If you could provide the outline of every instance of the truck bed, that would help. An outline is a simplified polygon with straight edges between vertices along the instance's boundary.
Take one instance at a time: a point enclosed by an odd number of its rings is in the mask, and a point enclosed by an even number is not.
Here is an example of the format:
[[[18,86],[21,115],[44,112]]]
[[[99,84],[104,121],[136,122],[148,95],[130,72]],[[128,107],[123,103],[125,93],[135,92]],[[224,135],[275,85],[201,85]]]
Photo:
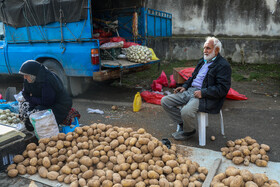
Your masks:
[[[157,63],[160,61],[158,60],[153,60],[149,61],[146,63],[137,63],[131,62],[125,59],[120,59],[116,60],[102,60],[101,63],[102,67],[111,68],[119,68],[123,69],[122,68],[126,69],[138,67],[145,65]]]

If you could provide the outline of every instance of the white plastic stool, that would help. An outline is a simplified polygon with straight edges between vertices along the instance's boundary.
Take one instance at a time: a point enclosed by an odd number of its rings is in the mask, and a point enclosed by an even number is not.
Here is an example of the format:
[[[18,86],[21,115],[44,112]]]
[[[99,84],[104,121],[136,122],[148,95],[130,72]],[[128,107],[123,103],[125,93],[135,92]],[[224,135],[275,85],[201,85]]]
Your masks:
[[[208,125],[208,113],[200,112],[199,111],[197,115],[198,119],[198,123],[199,143],[200,146],[205,146],[206,144],[206,128]],[[221,130],[221,134],[224,135],[225,135],[224,130],[224,126],[223,119],[222,110],[220,110],[220,116]]]

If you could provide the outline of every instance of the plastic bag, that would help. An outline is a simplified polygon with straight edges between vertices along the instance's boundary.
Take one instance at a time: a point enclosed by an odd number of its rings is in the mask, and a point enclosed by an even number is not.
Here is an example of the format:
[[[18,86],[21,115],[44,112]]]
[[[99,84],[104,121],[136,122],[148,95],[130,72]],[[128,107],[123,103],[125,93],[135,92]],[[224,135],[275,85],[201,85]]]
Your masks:
[[[151,48],[148,49],[151,51],[152,55],[152,60],[159,60],[159,59],[156,55],[153,49]]]
[[[37,139],[45,138],[49,138],[53,136],[55,136],[59,133],[59,129],[54,115],[51,109],[47,109],[49,110],[45,110],[39,111],[34,113],[29,116],[30,121],[34,128],[35,136],[36,134]]]
[[[168,80],[166,75],[164,71],[163,70],[161,74],[156,81],[157,83],[162,85],[163,86],[167,87],[168,85]]]
[[[19,108],[18,101],[13,101],[15,102],[12,102],[0,104],[0,109],[5,110],[5,109],[9,109],[11,112],[15,113],[19,113]]]
[[[124,42],[123,48],[127,48],[132,47],[130,46],[140,45],[140,44],[132,42]]]
[[[161,92],[162,90],[162,85],[156,82],[158,81],[154,80],[153,81],[153,82],[151,86],[151,87],[153,91],[157,91]]]
[[[25,100],[25,99],[22,94],[22,91],[18,92],[20,93],[14,95],[15,99],[19,102],[24,102]]]
[[[147,91],[143,91],[142,93],[141,91],[141,95],[140,93],[141,97],[145,100],[145,102],[154,104],[161,105],[161,100],[164,96],[164,95],[152,92]]]
[[[176,86],[176,82],[174,78],[174,75],[170,75],[170,81],[169,88],[175,88]]]
[[[236,100],[247,100],[248,98],[244,95],[240,94],[236,91],[234,89],[230,88],[226,96],[226,98]]]

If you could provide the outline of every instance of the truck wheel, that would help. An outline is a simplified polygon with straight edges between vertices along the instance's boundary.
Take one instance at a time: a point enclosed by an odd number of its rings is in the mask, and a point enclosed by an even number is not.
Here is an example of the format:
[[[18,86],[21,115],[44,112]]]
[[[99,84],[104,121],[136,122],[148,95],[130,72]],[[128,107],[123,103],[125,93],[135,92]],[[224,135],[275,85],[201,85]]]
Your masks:
[[[56,74],[59,77],[63,84],[66,90],[69,92],[70,88],[69,90],[69,85],[68,78],[65,73],[63,69],[57,61],[52,59],[48,59],[44,61],[43,64],[44,65],[52,72]]]
[[[90,82],[86,81],[84,77],[69,77],[69,82],[70,86],[69,88],[72,95],[72,96],[76,96],[83,93],[84,92],[89,88]]]

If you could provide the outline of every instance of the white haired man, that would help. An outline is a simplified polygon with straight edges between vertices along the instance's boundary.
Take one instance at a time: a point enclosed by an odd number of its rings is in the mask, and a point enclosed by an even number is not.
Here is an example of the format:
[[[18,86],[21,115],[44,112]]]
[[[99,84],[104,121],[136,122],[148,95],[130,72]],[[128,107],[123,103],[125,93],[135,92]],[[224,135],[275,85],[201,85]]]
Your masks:
[[[209,113],[219,113],[220,109],[221,109],[231,84],[231,69],[230,65],[220,54],[222,46],[221,42],[216,37],[207,37],[203,49],[203,58],[199,60],[199,62],[194,71],[191,78],[188,79],[182,86],[175,89],[173,94],[163,97],[161,101],[161,104],[163,108],[171,118],[177,125],[177,131],[171,135],[177,140],[185,140],[193,136],[196,132],[195,126],[196,122],[196,115],[198,111]]]

